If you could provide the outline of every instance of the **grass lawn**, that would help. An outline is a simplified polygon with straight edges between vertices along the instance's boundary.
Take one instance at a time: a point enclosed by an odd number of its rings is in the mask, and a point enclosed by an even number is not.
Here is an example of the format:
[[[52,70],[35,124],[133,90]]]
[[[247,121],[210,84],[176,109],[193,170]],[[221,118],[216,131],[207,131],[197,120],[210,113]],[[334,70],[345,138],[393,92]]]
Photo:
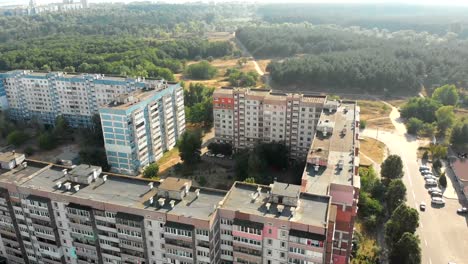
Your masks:
[[[165,171],[173,166],[179,162],[180,162],[179,150],[178,147],[174,147],[173,149],[164,153],[162,158],[157,161],[157,163],[159,167],[159,174],[161,174],[165,172]]]
[[[375,128],[393,130],[394,127],[389,117],[391,110],[389,106],[384,103],[379,101],[363,100],[358,100],[358,104],[360,107],[360,119],[366,121],[368,128]]]
[[[362,137],[364,138],[360,140],[360,163],[364,165],[373,165],[372,161],[367,158],[371,159],[378,164],[382,163],[385,157],[387,150],[386,145],[380,141],[367,137]]]

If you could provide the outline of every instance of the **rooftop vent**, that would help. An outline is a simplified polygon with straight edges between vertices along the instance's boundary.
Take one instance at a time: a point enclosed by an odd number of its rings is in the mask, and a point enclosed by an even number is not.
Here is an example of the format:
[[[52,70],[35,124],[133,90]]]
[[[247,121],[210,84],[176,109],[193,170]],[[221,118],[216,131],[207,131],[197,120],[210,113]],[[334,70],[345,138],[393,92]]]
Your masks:
[[[149,203],[152,205],[154,203],[154,199],[152,196],[149,200]]]
[[[189,191],[190,187],[188,182],[186,182],[184,183],[185,189],[185,190],[186,195]]]
[[[319,165],[315,165],[314,168],[314,169],[317,173],[319,170]]]
[[[103,178],[102,178],[105,183],[107,180],[108,175],[103,175]]]
[[[80,185],[76,184],[78,185],[74,185],[74,188],[77,193],[80,189]]]
[[[296,208],[295,207],[291,207],[290,209],[291,213],[291,216],[294,216],[296,212]]]
[[[200,189],[196,189],[195,192],[196,196],[199,197],[200,193]]]
[[[95,181],[97,179],[98,175],[98,173],[96,169],[93,169],[93,180]]]
[[[61,188],[62,184],[61,180],[60,182],[59,180],[56,184],[56,186],[59,190]]]
[[[269,212],[271,205],[271,203],[266,203],[267,212],[268,210]]]
[[[170,203],[171,208],[174,208],[175,204],[175,200],[171,200]]]
[[[165,202],[165,198],[160,198],[159,200],[158,198],[158,203],[160,207],[164,206]]]
[[[153,189],[154,185],[153,181],[152,183],[151,181],[149,184],[148,182],[148,187],[149,185],[150,190]]]
[[[70,190],[71,188],[71,184],[72,183],[68,182],[64,184],[64,186],[66,190]]]
[[[72,165],[71,167],[72,169],[77,167],[77,165]]]
[[[68,173],[67,169],[63,169],[62,171],[64,175],[67,175]]]
[[[24,162],[21,164],[23,168],[26,168],[27,166],[27,162]]]
[[[282,213],[284,209],[284,205],[278,205],[277,208],[279,214],[281,214]]]

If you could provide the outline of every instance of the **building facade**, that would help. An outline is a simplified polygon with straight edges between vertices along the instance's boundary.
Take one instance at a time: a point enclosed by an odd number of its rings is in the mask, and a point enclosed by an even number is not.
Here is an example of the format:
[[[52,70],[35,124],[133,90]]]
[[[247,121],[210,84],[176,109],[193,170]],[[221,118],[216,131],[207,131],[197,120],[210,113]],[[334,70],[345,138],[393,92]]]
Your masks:
[[[97,263],[108,264],[132,263],[136,264],[183,263],[263,263],[267,264],[294,263],[331,263],[331,251],[333,244],[337,207],[331,204],[331,197],[324,195],[315,195],[302,192],[301,186],[276,183],[269,186],[240,183],[235,183],[229,191],[193,187],[191,180],[171,178],[158,182],[149,180],[117,176],[102,175],[100,167],[85,165],[69,168],[56,165],[28,161],[11,170],[2,171],[0,181],[0,257],[6,257],[10,264],[22,263],[73,264]]]
[[[258,142],[283,142],[289,148],[291,159],[301,159],[305,158],[312,142],[317,123],[326,100],[326,96],[310,96],[301,94],[281,93],[276,93],[263,89],[229,88],[222,88],[215,91],[213,97],[215,136],[217,141],[231,143],[235,149],[251,148]]]
[[[152,162],[154,162],[161,158],[164,152],[173,148],[179,137],[185,130],[185,119],[183,89],[178,83],[161,83],[150,89],[145,89],[136,91],[129,94],[121,95],[107,105],[99,109],[104,137],[107,159],[112,171],[128,174],[135,174],[142,168]]]
[[[130,78],[106,76],[99,74],[68,74],[61,72],[52,72],[48,73],[27,71],[21,71],[17,70],[0,74],[0,96],[1,108],[4,110],[8,109],[11,118],[23,121],[28,121],[35,120],[42,123],[53,125],[57,116],[62,115],[68,120],[70,125],[74,127],[90,126],[92,123],[92,116],[98,114],[98,110],[101,105],[107,104],[115,99],[120,95],[147,88],[153,88],[162,84],[164,80],[146,80],[143,78]]]

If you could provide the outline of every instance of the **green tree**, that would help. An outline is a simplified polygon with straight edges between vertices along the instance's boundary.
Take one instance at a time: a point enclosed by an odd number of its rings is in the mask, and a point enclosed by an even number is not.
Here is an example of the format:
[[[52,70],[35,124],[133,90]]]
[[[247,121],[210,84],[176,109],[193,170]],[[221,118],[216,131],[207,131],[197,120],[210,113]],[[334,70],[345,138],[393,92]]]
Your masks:
[[[143,176],[146,178],[152,178],[157,177],[159,170],[159,166],[155,163],[151,163],[145,168],[143,172]]]
[[[45,150],[50,150],[55,148],[56,146],[56,139],[54,135],[52,133],[48,132],[44,132],[43,134],[42,132],[38,138],[38,144],[40,149]]]
[[[423,126],[424,122],[417,118],[413,117],[412,117],[406,122],[406,126],[408,133],[416,135],[420,131]]]
[[[468,144],[468,123],[464,123],[460,122],[453,127],[450,140],[452,144],[460,145],[464,145]]]
[[[68,66],[63,69],[64,72],[73,73],[75,72],[75,67],[73,66]]]
[[[447,157],[448,151],[448,147],[445,146],[440,144],[431,144],[429,147],[429,151],[431,154],[433,160],[443,159]]]
[[[208,61],[200,61],[202,62],[192,64],[188,66],[187,66],[185,74],[188,76],[193,79],[206,80],[212,79],[217,73],[217,69],[211,65]]]
[[[359,128],[361,129],[365,129],[367,124],[367,121],[365,120],[361,120],[359,124]]]
[[[439,184],[444,188],[448,187],[447,186],[447,181],[446,174],[444,173],[440,176],[439,180]]]
[[[438,127],[440,131],[444,132],[454,124],[455,120],[455,115],[453,111],[453,106],[441,106],[435,113]]]
[[[421,264],[421,255],[420,240],[417,235],[409,232],[405,232],[397,242],[396,242],[391,250],[390,257],[390,264],[399,264],[403,263],[408,264]]]
[[[438,88],[433,92],[432,97],[433,99],[438,101],[444,105],[449,105],[454,106],[458,103],[459,97],[456,86],[454,85],[445,85],[443,86]]]
[[[200,161],[201,147],[202,142],[201,137],[201,133],[198,131],[185,131],[179,140],[178,144],[181,159],[184,161],[184,164],[190,166],[195,164]]]
[[[14,130],[7,135],[7,143],[18,147],[19,146],[20,146],[26,142],[27,139],[28,141],[29,135],[24,132],[18,130]]]
[[[399,155],[389,155],[384,161],[381,165],[381,175],[386,178],[389,179],[395,179],[403,177],[404,173],[403,172],[403,163]]]
[[[386,200],[388,212],[391,213],[400,205],[406,200],[406,188],[402,180],[400,179],[395,179],[391,180],[387,188],[386,195]]]
[[[387,244],[392,248],[395,243],[401,238],[403,234],[407,232],[414,233],[419,225],[419,214],[417,210],[408,206],[402,202],[393,212],[390,218],[385,225],[385,237]]]
[[[56,117],[55,124],[53,131],[54,135],[57,137],[61,138],[65,137],[69,135],[68,131],[69,129],[68,121],[61,115],[60,115]]]
[[[431,123],[437,120],[436,119],[435,112],[440,108],[441,104],[438,102],[430,98],[422,98],[419,97],[415,98],[411,98],[406,104],[401,107],[401,117],[408,119],[412,117],[418,118],[420,120],[427,123]]]
[[[422,156],[423,161],[424,160],[428,160],[429,158],[429,154],[427,150],[425,151],[424,152]]]

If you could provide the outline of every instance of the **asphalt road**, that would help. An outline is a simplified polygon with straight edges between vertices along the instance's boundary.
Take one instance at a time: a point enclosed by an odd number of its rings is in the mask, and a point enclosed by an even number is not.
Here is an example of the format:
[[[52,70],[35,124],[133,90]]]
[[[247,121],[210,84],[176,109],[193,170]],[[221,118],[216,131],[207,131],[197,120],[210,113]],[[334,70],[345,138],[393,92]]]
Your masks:
[[[427,207],[425,212],[420,212],[420,225],[417,232],[421,241],[422,255],[422,264],[444,264],[450,261],[460,264],[468,264],[468,216],[461,216],[456,213],[456,209],[461,208],[464,200],[444,198],[446,204],[442,207],[432,206],[430,197],[424,184],[424,178],[420,175],[419,170],[420,161],[417,160],[417,149],[422,143],[414,137],[406,134],[406,130],[399,118],[399,113],[394,107],[390,116],[396,128],[395,131],[364,130],[361,135],[375,138],[385,143],[389,149],[390,153],[399,155],[403,161],[405,174],[403,180],[407,188],[407,204],[419,211],[419,205],[423,200]],[[449,177],[448,184],[453,186],[458,193],[458,186],[454,179]]]

